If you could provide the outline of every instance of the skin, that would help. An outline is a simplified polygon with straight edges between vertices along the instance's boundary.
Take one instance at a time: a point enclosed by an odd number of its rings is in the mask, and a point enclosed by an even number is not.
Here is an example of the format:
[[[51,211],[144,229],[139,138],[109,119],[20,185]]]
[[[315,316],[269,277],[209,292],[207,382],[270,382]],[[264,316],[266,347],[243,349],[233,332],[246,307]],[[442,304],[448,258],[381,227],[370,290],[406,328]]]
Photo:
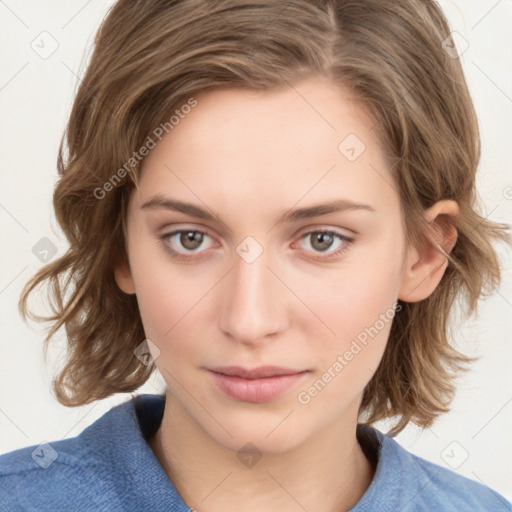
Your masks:
[[[162,424],[149,445],[188,506],[200,511],[341,511],[354,506],[370,485],[375,469],[364,455],[355,437],[359,406],[364,389],[382,358],[392,322],[388,322],[307,405],[296,397],[319,379],[365,328],[373,325],[398,300],[421,301],[434,291],[446,267],[444,256],[427,245],[417,249],[407,244],[401,216],[399,199],[370,117],[342,88],[317,77],[274,92],[251,92],[233,89],[208,91],[195,96],[199,104],[145,157],[140,183],[131,196],[127,214],[126,242],[128,261],[115,267],[115,279],[124,293],[136,294],[147,338],[154,344],[155,363],[167,383],[167,400]],[[309,371],[296,386],[272,401],[258,404],[236,400],[220,392],[206,368],[229,365],[251,368],[271,364]],[[279,222],[285,212],[341,198],[369,205],[374,211],[359,209],[330,213],[292,222]],[[456,217],[459,209],[454,201],[440,201],[425,212],[425,219],[437,227],[439,244],[449,253],[457,237],[454,229],[439,221],[442,215]],[[216,219],[208,220],[163,208],[140,208],[157,193],[207,209]],[[367,147],[352,163],[337,148],[348,134],[355,134]],[[180,242],[180,234],[163,239],[159,238],[177,229],[207,231],[196,250]],[[246,262],[236,251],[247,236],[252,236],[264,251],[253,262]],[[236,453],[250,441],[263,456],[250,468],[241,462]],[[333,236],[331,246],[315,243],[315,230],[329,229],[354,240],[350,244]],[[191,259],[181,260],[165,251],[169,246]]]

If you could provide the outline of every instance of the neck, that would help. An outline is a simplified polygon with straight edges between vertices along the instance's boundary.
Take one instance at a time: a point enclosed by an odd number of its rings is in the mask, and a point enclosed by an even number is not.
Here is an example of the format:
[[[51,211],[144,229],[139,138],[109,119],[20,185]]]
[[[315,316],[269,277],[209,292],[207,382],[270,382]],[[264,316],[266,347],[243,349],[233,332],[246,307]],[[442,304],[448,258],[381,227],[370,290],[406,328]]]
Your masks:
[[[246,512],[266,510],[284,512],[290,511],[313,510],[320,512],[337,512],[350,509],[356,504],[369,486],[375,473],[375,467],[365,456],[356,438],[357,418],[349,424],[336,425],[288,451],[279,453],[263,453],[259,452],[244,456],[218,443],[209,436],[175,403],[171,407],[168,396],[161,425],[156,433],[148,442],[167,475],[186,504],[199,512],[229,512],[242,509]]]

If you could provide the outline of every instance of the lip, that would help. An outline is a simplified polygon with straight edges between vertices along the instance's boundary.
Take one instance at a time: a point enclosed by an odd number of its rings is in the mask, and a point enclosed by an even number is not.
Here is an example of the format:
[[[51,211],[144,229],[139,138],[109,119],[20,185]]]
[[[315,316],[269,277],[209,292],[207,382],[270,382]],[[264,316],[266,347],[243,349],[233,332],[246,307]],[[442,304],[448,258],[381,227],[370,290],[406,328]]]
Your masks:
[[[211,369],[208,370],[212,376],[219,389],[227,395],[238,400],[253,403],[261,403],[270,401],[278,397],[286,392],[304,377],[309,371],[298,370],[294,369],[272,366],[268,366],[251,369],[247,369],[240,367],[231,366]]]

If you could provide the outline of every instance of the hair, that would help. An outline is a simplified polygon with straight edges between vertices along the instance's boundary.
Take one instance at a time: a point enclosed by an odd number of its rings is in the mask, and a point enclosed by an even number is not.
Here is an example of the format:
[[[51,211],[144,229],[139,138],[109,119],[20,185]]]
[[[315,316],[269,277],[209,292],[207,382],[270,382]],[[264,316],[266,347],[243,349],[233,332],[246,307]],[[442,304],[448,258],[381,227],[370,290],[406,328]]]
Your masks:
[[[63,325],[67,335],[67,359],[52,384],[55,395],[63,405],[76,406],[139,388],[156,368],[142,363],[133,352],[146,339],[135,295],[124,294],[115,283],[113,267],[126,259],[124,232],[129,195],[140,179],[141,164],[137,152],[161,125],[169,128],[168,117],[202,91],[224,88],[272,91],[311,77],[323,77],[353,93],[362,106],[372,114],[399,193],[406,236],[411,244],[429,243],[444,254],[449,263],[436,290],[422,302],[400,302],[381,363],[364,390],[360,411],[368,424],[387,418],[397,419],[391,435],[399,433],[410,421],[427,428],[439,414],[448,411],[454,394],[454,379],[473,359],[457,351],[449,342],[450,314],[460,297],[468,316],[475,312],[479,298],[493,291],[500,283],[500,265],[493,241],[508,241],[508,226],[488,220],[478,213],[475,177],[480,156],[480,143],[477,119],[459,59],[445,51],[443,41],[450,41],[450,28],[438,4],[432,0],[393,2],[386,0],[295,0],[291,3],[262,0],[119,0],[112,6],[96,34],[92,55],[77,92],[57,159],[59,178],[52,196],[56,217],[70,245],[65,254],[42,267],[25,285],[18,303],[23,319],[52,322],[44,342],[46,356],[49,341]],[[424,210],[443,198],[458,201],[460,216],[445,219],[457,228],[457,242],[449,255],[437,244],[433,228],[423,219]],[[28,295],[43,282],[48,286],[47,297],[52,314],[42,318],[27,308]]]

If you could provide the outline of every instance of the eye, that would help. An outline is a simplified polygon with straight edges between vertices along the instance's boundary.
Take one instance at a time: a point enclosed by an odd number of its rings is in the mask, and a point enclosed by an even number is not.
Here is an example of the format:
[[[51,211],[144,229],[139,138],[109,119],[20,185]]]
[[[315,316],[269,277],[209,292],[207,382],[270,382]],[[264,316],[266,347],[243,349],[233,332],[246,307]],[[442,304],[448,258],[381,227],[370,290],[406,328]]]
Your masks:
[[[191,255],[202,252],[205,249],[213,245],[211,242],[208,247],[204,247],[204,243],[206,239],[211,239],[205,231],[194,229],[182,229],[180,230],[176,230],[170,233],[160,236],[166,250],[168,252],[173,256],[183,259],[188,259]]]
[[[307,233],[300,238],[301,242],[305,242],[306,250],[310,251],[311,250],[317,254],[326,254],[326,257],[332,257],[338,255],[346,250],[354,240],[354,239],[332,230],[315,230]]]
[[[206,231],[195,229],[181,229],[159,236],[163,244],[165,249],[172,257],[183,260],[191,260],[195,258],[197,254],[201,254],[214,245],[212,238],[208,235]],[[347,250],[353,241],[353,239],[333,230],[315,230],[304,234],[300,239],[301,244],[306,251],[314,253],[322,258],[331,258],[336,256]],[[210,243],[206,243],[209,239]]]

